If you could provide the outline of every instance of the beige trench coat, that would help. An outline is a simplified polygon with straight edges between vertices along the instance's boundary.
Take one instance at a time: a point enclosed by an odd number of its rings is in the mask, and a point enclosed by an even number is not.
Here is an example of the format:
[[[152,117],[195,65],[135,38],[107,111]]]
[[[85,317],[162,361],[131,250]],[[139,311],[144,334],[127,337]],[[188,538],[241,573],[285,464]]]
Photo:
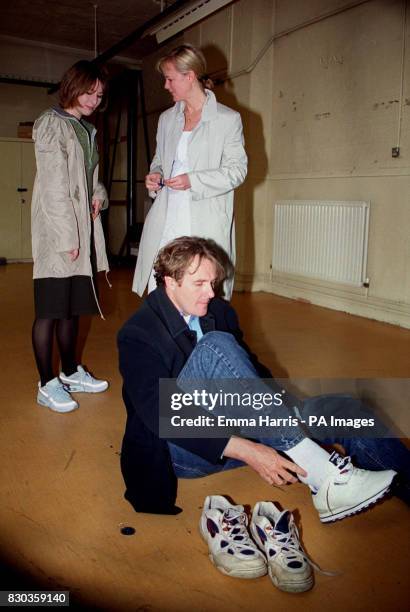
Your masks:
[[[33,191],[31,215],[32,219],[32,248],[34,264],[33,278],[45,278],[50,277],[61,278],[76,275],[92,276],[90,257],[91,220],[88,199],[88,193],[83,150],[69,121],[58,109],[50,109],[40,116],[35,123],[33,130],[37,170]],[[94,239],[97,258],[97,270],[109,270],[106,254],[104,236],[99,215],[94,222]],[[93,197],[103,201],[103,209],[109,205],[105,188],[98,180],[98,166],[94,173],[94,188]],[[79,256],[74,262],[70,261],[67,252],[79,248]]]
[[[241,117],[239,113],[217,102],[213,92],[206,90],[207,99],[203,108],[201,121],[193,131],[188,147],[188,159],[192,169],[188,174],[190,180],[191,216],[192,235],[215,240],[229,255],[235,264],[235,238],[233,192],[245,179],[247,171],[247,157],[245,152]],[[155,200],[146,218],[140,244],[132,289],[141,296],[146,287],[164,230],[168,204],[167,187],[150,194]],[[160,115],[157,133],[157,149],[150,168],[151,173],[158,172],[166,178],[170,176],[178,142],[184,127],[184,102],[179,102]],[[225,297],[230,299],[233,281],[225,288]]]

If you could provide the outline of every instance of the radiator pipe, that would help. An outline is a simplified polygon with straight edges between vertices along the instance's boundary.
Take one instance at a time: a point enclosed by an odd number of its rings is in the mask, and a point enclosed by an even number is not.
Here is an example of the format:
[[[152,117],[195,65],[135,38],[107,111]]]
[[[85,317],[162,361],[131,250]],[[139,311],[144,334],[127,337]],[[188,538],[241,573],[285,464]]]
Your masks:
[[[218,71],[210,74],[210,78],[215,78],[217,84],[221,84],[224,82],[252,72],[274,42],[279,39],[290,34],[334,16],[357,7],[363,4],[373,1],[374,0],[360,0],[327,12],[323,14],[271,36],[264,46],[259,52],[254,60],[248,67],[234,73],[229,73],[226,75],[219,78],[216,76],[222,72]]]

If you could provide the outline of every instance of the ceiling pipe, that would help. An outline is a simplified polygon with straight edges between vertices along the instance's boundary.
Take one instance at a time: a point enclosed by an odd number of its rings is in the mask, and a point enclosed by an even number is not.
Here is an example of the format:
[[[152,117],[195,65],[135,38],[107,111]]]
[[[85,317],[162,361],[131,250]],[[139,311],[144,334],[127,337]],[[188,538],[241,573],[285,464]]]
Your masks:
[[[190,2],[190,0],[178,0],[154,17],[146,22],[126,37],[101,54],[93,61],[99,64],[103,64],[141,38],[150,29],[168,17],[179,11],[182,7]]]
[[[51,83],[46,81],[42,81],[26,79],[17,77],[12,77],[0,75],[0,83],[4,83],[22,85],[26,85],[34,87],[50,88],[55,86],[55,83]]]
[[[282,38],[307,27],[311,25],[314,25],[322,21],[367,3],[375,1],[373,0],[357,0],[346,5],[331,10],[291,27],[276,34],[272,35],[253,61],[249,66],[233,73],[224,74],[220,71],[217,71],[209,75],[217,86],[224,82],[252,72],[274,42]]]
[[[98,6],[99,5],[95,4],[93,5],[94,11],[94,57],[95,59],[98,55],[99,51],[98,50],[98,27],[97,14]]]
[[[92,62],[100,65],[104,64],[145,35],[149,29],[151,29],[163,20],[177,12],[184,6],[188,4],[191,0],[177,0],[173,4],[146,22],[127,36],[107,50],[102,53],[93,59]],[[48,92],[50,94],[54,93],[60,88],[60,83],[56,83]]]

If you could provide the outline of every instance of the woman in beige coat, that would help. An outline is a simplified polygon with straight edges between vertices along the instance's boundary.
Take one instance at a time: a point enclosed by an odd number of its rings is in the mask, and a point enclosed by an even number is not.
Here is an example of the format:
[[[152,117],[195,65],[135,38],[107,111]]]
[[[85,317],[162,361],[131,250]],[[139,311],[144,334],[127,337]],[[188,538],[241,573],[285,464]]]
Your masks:
[[[247,170],[247,158],[244,148],[242,124],[239,113],[217,102],[215,96],[208,88],[211,84],[205,75],[206,65],[203,53],[191,45],[185,44],[172,51],[158,62],[158,68],[165,78],[165,87],[171,94],[176,104],[160,115],[157,133],[157,146],[155,155],[145,182],[150,194],[155,200],[146,218],[134,277],[133,290],[142,296],[147,284],[149,291],[155,288],[152,266],[159,249],[174,238],[184,235],[197,236],[214,239],[227,253],[234,264],[235,258],[235,240],[233,192],[245,179]],[[225,298],[231,298],[233,279],[225,285]]]
[[[76,356],[79,316],[99,312],[95,281],[97,270],[108,270],[104,239],[99,212],[108,205],[106,191],[98,181],[98,154],[95,139],[96,129],[82,117],[91,115],[101,102],[106,80],[104,73],[89,61],[79,61],[63,75],[60,90],[60,106],[46,111],[36,120],[33,131],[37,168],[32,201],[32,239],[35,316],[32,332],[33,347],[40,378],[36,402],[58,412],[69,412],[79,406],[69,392],[100,392],[108,388],[108,382],[94,379],[76,360]],[[52,361],[54,332],[60,352],[62,370],[58,377],[54,375]]]

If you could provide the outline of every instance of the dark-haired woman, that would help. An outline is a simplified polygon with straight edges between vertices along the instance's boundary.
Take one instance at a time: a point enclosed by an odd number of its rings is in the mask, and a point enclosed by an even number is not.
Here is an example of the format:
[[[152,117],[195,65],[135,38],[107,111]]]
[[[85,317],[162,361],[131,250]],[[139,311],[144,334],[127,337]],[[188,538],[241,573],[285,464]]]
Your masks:
[[[109,271],[99,210],[108,206],[106,190],[98,180],[98,157],[95,126],[84,120],[100,105],[106,83],[106,74],[89,61],[79,61],[67,71],[62,78],[59,94],[59,106],[45,111],[35,122],[33,132],[37,168],[32,201],[32,239],[35,316],[32,332],[33,347],[40,378],[36,402],[57,412],[69,412],[79,406],[69,392],[101,392],[108,388],[108,382],[96,379],[76,361],[79,316],[101,312],[98,302],[96,283],[96,272],[102,270]],[[57,377],[53,369],[52,352],[55,333],[61,360],[61,371]]]
[[[210,89],[212,83],[206,76],[206,61],[201,51],[188,43],[176,48],[159,60],[157,67],[165,79],[165,89],[172,95],[175,105],[161,114],[158,124],[156,153],[145,181],[146,186],[155,201],[146,219],[140,245],[133,286],[133,290],[142,295],[148,283],[148,292],[156,287],[152,267],[159,249],[175,238],[186,235],[212,239],[225,250],[231,260],[235,263],[234,190],[244,181],[247,173],[247,157],[245,152],[241,117],[239,113],[219,103]],[[231,297],[233,280],[229,279],[223,286],[226,299]]]

